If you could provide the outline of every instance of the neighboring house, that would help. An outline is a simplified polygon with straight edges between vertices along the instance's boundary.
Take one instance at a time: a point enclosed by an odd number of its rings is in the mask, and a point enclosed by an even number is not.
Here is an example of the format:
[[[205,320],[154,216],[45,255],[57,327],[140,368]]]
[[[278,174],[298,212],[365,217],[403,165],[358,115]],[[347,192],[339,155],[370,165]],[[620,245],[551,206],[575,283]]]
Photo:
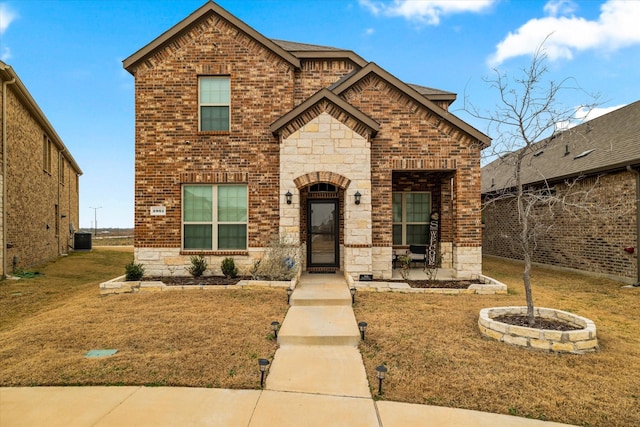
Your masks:
[[[1,101],[1,112],[2,116],[0,162],[2,173],[0,177],[0,228],[1,259],[2,277],[18,269],[28,267],[67,253],[73,245],[74,232],[79,220],[79,206],[78,183],[81,170],[46,117],[15,72],[10,66],[0,61]]]
[[[443,267],[453,268],[460,277],[481,272],[480,150],[489,145],[491,139],[447,111],[456,94],[405,83],[378,66],[348,50],[268,39],[214,3],[209,2],[124,61],[124,66],[135,78],[136,125],[135,224],[135,259],[145,265],[148,274],[169,274],[188,263],[191,254],[207,255],[210,267],[219,272],[221,259],[231,255],[245,271],[262,255],[272,236],[280,233],[304,244],[306,271],[340,271],[355,281],[363,274],[371,274],[375,278],[391,278],[393,250],[405,252],[410,243],[426,244],[431,212],[440,213],[439,249]]]
[[[545,219],[538,225],[546,231],[537,237],[532,261],[555,266],[597,273],[631,283],[640,283],[640,267],[638,267],[640,198],[640,100],[624,107],[557,134],[536,144],[537,148],[523,161],[522,181],[527,187],[552,192],[561,197],[567,196],[567,203],[557,203],[552,209],[539,207],[535,212]],[[514,183],[514,174],[506,156],[482,168],[482,190],[485,203],[483,215],[485,226],[483,236],[483,249],[485,254],[509,258],[522,259],[522,254],[513,243],[518,232],[517,213],[513,200],[504,199],[495,201],[496,196],[511,190]]]

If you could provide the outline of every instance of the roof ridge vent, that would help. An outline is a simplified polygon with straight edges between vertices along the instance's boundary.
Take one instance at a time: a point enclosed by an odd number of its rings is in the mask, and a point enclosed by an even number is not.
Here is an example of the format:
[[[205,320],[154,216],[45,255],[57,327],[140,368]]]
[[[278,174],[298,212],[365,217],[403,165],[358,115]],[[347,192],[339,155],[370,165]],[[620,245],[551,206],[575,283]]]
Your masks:
[[[588,155],[594,151],[596,150],[594,149],[588,149],[590,150],[583,151],[583,152],[579,154],[574,157],[574,160],[584,157]]]

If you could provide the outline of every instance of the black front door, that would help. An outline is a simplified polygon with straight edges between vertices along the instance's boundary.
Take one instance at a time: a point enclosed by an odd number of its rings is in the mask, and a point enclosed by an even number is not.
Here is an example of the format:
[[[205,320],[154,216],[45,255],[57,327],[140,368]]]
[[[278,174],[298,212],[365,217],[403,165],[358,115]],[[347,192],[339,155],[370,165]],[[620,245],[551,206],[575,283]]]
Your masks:
[[[308,238],[307,265],[310,267],[339,267],[339,246],[338,213],[338,200],[308,200]]]

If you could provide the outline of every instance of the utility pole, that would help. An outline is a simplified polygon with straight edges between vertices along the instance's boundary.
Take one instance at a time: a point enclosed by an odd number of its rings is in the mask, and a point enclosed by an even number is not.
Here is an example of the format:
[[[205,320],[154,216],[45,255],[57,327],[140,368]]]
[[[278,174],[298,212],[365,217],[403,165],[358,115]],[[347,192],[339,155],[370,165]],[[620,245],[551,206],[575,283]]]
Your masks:
[[[89,207],[90,209],[94,209],[94,236],[97,236],[97,210],[102,208],[101,206],[99,207]]]

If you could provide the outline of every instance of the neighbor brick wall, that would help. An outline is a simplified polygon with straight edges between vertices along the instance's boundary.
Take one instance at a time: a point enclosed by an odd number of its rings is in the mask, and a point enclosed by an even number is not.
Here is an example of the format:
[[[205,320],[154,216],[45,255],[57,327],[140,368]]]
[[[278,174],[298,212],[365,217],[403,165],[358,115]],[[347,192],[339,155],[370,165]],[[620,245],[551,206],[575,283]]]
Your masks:
[[[570,191],[581,193],[590,192],[588,199],[581,203],[582,208],[557,205],[553,211],[553,218],[548,211],[539,208],[536,213],[545,217],[541,224],[548,231],[537,238],[537,247],[533,255],[533,261],[551,265],[622,277],[630,279],[636,278],[637,247],[634,255],[629,254],[622,249],[636,246],[635,174],[626,171],[579,180]],[[517,227],[517,210],[513,201],[487,204],[484,211],[485,227],[483,237],[483,249],[486,254],[518,259],[523,259],[515,238],[519,231]],[[558,195],[567,190],[566,186],[563,184],[556,186]]]
[[[249,247],[264,247],[273,234],[278,232],[279,185],[279,142],[269,131],[269,125],[293,107],[294,76],[292,66],[216,15],[210,13],[168,47],[161,50],[134,70],[136,85],[136,125],[135,246],[140,247],[166,247],[179,248],[181,244],[181,184],[190,183],[242,182],[248,184],[249,205],[248,232]],[[231,83],[231,132],[198,132],[198,75],[229,75]],[[149,216],[149,208],[156,205],[165,205],[166,216]]]
[[[5,185],[7,193],[6,244],[13,246],[7,250],[7,273],[11,273],[13,256],[19,257],[18,268],[27,268],[68,252],[73,236],[68,229],[71,222],[77,231],[79,220],[77,176],[66,159],[60,162],[60,151],[52,141],[52,153],[51,170],[47,173],[43,168],[43,137],[45,131],[30,112],[15,95],[13,85],[9,85],[7,92],[7,165]],[[64,168],[64,183],[60,182],[60,167]],[[56,205],[58,205],[58,221],[56,227]]]

